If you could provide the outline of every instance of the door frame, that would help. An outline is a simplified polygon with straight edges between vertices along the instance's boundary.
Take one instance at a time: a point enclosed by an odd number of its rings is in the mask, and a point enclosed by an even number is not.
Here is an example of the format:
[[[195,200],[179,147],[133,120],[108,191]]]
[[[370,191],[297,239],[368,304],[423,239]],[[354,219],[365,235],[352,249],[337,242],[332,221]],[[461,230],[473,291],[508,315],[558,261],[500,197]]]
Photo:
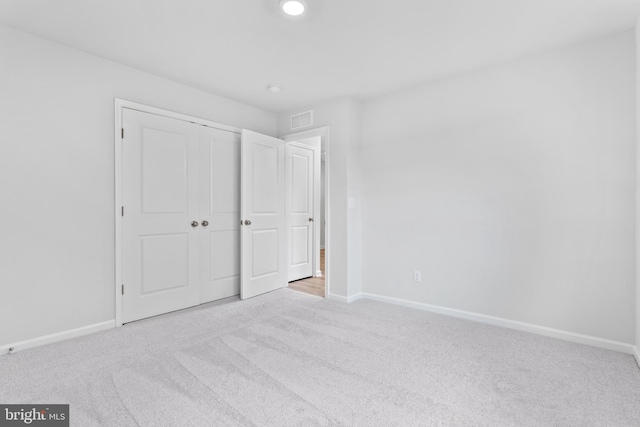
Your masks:
[[[330,192],[331,184],[330,175],[330,126],[324,126],[316,128],[298,132],[282,135],[279,137],[288,142],[311,137],[321,136],[320,165],[322,165],[322,157],[325,157],[325,166],[324,189],[325,200],[324,219],[326,223],[325,230],[325,298],[328,298],[330,291],[330,256],[326,256],[330,251],[330,207],[331,203]],[[319,238],[318,242],[314,244],[319,248],[320,244]],[[318,250],[318,260],[320,254]],[[324,145],[324,151],[322,148]]]
[[[122,287],[123,283],[122,262],[122,217],[121,212],[122,206],[122,170],[123,152],[122,148],[123,110],[128,109],[134,110],[180,120],[217,129],[234,132],[240,134],[241,129],[208,120],[166,110],[118,98],[114,98],[114,104],[115,112],[114,119],[114,148],[115,152],[114,169],[114,196],[115,260],[115,280],[114,284],[115,298],[115,326],[119,327],[123,325],[123,302]]]

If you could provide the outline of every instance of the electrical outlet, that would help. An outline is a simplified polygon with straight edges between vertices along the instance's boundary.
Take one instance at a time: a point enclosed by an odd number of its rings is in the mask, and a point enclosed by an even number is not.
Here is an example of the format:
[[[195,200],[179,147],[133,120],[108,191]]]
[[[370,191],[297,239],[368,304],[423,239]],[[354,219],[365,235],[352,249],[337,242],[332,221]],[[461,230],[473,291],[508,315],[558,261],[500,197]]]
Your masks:
[[[421,271],[415,270],[413,273],[413,278],[414,282],[416,282],[420,283],[421,281]]]

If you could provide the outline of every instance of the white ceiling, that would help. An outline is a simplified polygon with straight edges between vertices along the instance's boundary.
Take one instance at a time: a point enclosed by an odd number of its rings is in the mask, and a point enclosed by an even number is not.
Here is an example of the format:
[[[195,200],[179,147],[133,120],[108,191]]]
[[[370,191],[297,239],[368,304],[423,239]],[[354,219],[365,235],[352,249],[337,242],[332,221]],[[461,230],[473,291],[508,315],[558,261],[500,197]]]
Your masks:
[[[446,75],[480,67],[544,49],[633,28],[640,11],[640,0],[308,0],[309,10],[305,19],[285,19],[277,9],[278,0],[1,0],[0,5],[0,23],[33,34],[179,82],[276,112],[280,112],[342,96],[365,99]],[[275,96],[265,90],[269,83],[281,84],[283,91]]]

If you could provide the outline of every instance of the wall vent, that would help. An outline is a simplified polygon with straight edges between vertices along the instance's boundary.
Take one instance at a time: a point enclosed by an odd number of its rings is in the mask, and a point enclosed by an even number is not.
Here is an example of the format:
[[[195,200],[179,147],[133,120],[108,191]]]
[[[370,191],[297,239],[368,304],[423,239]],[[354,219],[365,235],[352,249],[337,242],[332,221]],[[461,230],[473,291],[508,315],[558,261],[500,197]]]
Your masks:
[[[313,125],[313,112],[314,111],[311,110],[300,113],[291,116],[291,128],[292,130],[303,127]]]

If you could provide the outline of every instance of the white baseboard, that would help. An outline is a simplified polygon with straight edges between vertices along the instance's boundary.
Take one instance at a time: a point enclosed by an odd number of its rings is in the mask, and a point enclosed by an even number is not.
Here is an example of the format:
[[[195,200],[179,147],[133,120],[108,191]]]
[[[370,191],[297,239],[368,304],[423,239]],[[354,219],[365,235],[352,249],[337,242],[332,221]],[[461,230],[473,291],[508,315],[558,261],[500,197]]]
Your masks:
[[[550,328],[481,314],[418,302],[373,294],[367,293],[361,293],[362,298],[404,306],[450,316],[479,322],[554,338],[597,347],[629,354],[634,354],[640,365],[640,358],[638,354],[638,348],[626,343]]]
[[[111,320],[109,321],[103,322],[78,328],[61,332],[35,338],[15,343],[0,346],[0,355],[9,353],[9,349],[12,348],[14,352],[45,345],[78,337],[109,329],[115,328],[115,320]]]
[[[331,293],[329,293],[328,298],[329,299],[346,303],[351,303],[362,298],[364,294],[360,293],[347,297]]]
[[[634,352],[633,354],[637,363],[639,368],[640,368],[640,343],[639,343],[635,346],[634,347]]]

